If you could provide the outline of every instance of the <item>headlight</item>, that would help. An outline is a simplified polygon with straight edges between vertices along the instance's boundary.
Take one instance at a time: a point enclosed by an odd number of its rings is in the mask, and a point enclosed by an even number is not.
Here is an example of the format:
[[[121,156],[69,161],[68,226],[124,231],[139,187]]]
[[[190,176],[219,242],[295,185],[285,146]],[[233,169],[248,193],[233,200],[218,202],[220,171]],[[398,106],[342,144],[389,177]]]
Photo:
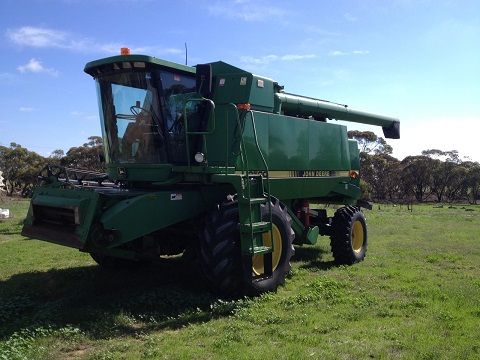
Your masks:
[[[197,163],[201,163],[205,162],[205,155],[203,153],[199,152],[197,152],[194,157],[194,158]]]

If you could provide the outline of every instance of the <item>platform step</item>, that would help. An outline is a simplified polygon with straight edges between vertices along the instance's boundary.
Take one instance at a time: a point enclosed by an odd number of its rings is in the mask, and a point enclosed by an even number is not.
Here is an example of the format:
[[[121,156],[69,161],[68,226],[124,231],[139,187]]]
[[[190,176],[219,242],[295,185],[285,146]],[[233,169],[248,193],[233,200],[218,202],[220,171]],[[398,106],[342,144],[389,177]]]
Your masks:
[[[258,233],[263,233],[271,230],[271,223],[269,222],[255,222],[250,225],[251,224],[240,224],[240,231],[244,233],[251,233],[249,232]]]
[[[256,198],[244,199],[239,199],[239,203],[240,202],[248,204],[264,204],[267,202],[267,198],[265,197],[254,197]]]
[[[254,248],[253,246],[253,251],[251,253],[255,254],[254,255],[258,254],[262,254],[271,253],[272,252],[272,248],[267,246],[255,246]]]

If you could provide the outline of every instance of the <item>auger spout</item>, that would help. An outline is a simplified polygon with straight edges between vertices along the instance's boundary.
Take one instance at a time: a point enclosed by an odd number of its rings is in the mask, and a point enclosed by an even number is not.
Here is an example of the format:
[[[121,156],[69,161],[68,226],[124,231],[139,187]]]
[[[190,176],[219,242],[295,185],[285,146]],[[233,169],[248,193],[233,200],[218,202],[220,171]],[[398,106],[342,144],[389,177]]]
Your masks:
[[[285,93],[276,93],[275,98],[277,106],[276,110],[284,115],[306,117],[311,116],[318,120],[333,119],[366,124],[382,127],[384,134],[386,138],[400,139],[400,123],[398,119],[390,117],[351,109],[346,105],[339,104],[323,100]]]

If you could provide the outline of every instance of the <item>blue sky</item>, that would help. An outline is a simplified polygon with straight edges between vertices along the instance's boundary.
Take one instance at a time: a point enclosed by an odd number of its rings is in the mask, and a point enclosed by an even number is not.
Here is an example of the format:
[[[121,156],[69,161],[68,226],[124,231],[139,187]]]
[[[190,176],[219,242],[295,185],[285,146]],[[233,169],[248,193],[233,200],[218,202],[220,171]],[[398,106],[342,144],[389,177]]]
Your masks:
[[[180,63],[185,62],[184,43],[188,43],[189,65],[220,60],[273,79],[284,85],[286,91],[348,104],[351,108],[397,117],[401,120],[401,140],[389,140],[397,158],[418,154],[425,149],[459,150],[462,155],[480,162],[480,0],[418,0],[309,1],[237,0],[211,1],[97,0],[1,0],[0,8],[0,146],[15,142],[46,156],[56,149],[67,149],[83,144],[89,135],[100,135],[100,129],[94,81],[82,71],[86,62],[119,53],[120,46],[130,47],[133,51]],[[349,129],[372,130],[382,135],[380,128],[348,124]]]

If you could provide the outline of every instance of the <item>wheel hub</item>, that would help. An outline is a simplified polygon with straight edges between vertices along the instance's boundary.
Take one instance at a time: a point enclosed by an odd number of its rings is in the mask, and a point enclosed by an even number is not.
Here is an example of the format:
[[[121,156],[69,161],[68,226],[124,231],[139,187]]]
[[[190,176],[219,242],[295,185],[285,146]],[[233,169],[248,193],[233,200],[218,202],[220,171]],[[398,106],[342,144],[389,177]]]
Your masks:
[[[273,242],[272,265],[272,271],[275,271],[280,261],[281,256],[282,252],[282,243],[281,234],[279,228],[274,224],[272,224],[273,237],[270,231],[266,233],[262,234],[263,244],[264,246],[271,247],[272,245],[272,236],[273,238]],[[263,255],[254,255],[252,258],[252,271],[257,275],[264,274],[264,259]]]
[[[364,230],[361,221],[357,220],[353,223],[352,230],[352,246],[353,250],[357,253],[361,251],[364,243]]]

